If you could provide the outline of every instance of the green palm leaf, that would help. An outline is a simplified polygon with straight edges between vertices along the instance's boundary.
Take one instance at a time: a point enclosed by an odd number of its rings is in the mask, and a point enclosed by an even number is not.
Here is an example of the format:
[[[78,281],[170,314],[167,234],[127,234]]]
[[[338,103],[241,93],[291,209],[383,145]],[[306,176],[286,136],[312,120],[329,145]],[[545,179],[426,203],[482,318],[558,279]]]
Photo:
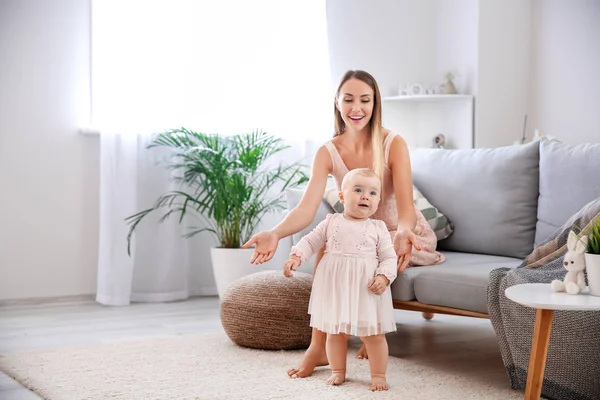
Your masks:
[[[147,149],[164,146],[170,150],[170,157],[163,161],[164,167],[174,172],[172,179],[181,189],[161,195],[152,207],[128,217],[126,221],[130,227],[127,239],[129,253],[133,233],[141,221],[148,215],[156,211],[162,211],[161,222],[173,215],[178,216],[178,222],[182,224],[190,214],[199,216],[208,227],[194,228],[183,236],[187,238],[202,232],[211,232],[218,240],[221,247],[237,248],[252,235],[261,219],[268,213],[285,208],[284,189],[304,184],[309,178],[304,172],[306,167],[296,162],[288,164],[279,163],[269,166],[271,157],[288,148],[281,139],[261,131],[257,131],[228,137],[196,132],[181,127],[154,135]]]

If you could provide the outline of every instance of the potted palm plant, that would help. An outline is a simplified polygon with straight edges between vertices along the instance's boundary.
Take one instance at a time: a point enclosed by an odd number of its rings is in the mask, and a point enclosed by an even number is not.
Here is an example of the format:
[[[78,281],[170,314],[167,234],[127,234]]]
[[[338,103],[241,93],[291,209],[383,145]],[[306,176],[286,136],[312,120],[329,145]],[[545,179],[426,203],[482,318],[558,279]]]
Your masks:
[[[229,285],[239,278],[252,272],[249,262],[253,249],[241,249],[241,245],[251,237],[261,219],[268,213],[285,208],[284,192],[286,188],[297,187],[309,180],[304,171],[304,166],[297,162],[287,164],[272,161],[272,156],[288,148],[281,139],[261,131],[230,136],[200,133],[182,127],[157,134],[150,141],[148,148],[167,147],[171,156],[164,160],[164,167],[174,171],[171,178],[177,185],[179,189],[161,195],[152,206],[127,218],[130,229],[127,239],[129,253],[133,233],[143,219],[151,213],[159,211],[163,213],[161,222],[174,214],[180,223],[188,220],[188,214],[198,216],[203,223],[201,227],[193,227],[184,237],[189,238],[203,232],[209,232],[217,239],[219,246],[211,249],[213,269],[218,292],[221,297]]]
[[[591,232],[588,236],[587,247],[585,255],[585,261],[590,295],[596,296],[600,296],[600,217],[597,218],[593,224]]]

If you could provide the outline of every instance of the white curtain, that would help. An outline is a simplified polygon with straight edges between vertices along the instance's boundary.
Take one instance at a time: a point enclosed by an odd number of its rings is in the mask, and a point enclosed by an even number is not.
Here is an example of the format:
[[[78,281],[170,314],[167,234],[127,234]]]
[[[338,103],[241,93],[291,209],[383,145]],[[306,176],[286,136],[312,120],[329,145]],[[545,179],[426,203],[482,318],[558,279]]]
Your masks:
[[[108,305],[126,305],[133,301],[167,301],[183,299],[191,295],[216,294],[208,250],[218,242],[207,233],[191,239],[181,238],[186,228],[173,218],[159,225],[158,214],[142,221],[132,239],[131,255],[127,254],[127,235],[129,228],[124,219],[151,206],[159,195],[172,189],[168,172],[156,162],[167,154],[146,149],[150,133],[181,127],[225,135],[261,129],[286,139],[294,148],[286,153],[309,162],[316,146],[331,137],[333,94],[329,68],[324,0],[290,1],[268,0],[92,0],[92,125],[101,132],[101,172],[100,233],[97,302]],[[270,216],[271,224],[278,218]]]

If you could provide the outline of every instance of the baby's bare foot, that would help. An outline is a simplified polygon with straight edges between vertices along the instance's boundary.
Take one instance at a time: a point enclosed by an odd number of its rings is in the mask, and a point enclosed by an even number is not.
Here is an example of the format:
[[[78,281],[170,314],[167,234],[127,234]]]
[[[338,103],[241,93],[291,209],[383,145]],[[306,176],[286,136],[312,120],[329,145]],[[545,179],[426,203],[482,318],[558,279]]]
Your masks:
[[[294,379],[307,377],[311,375],[315,367],[328,365],[327,357],[325,352],[320,352],[314,351],[309,348],[305,353],[298,367],[290,369],[287,372],[289,377]]]
[[[363,344],[362,344],[357,354],[356,358],[359,359],[368,359],[368,356],[365,345]]]
[[[379,391],[388,390],[388,387],[385,375],[372,375],[371,384],[369,389],[372,391]]]
[[[343,372],[332,372],[331,376],[327,379],[325,383],[328,385],[339,385],[345,382],[345,373]]]

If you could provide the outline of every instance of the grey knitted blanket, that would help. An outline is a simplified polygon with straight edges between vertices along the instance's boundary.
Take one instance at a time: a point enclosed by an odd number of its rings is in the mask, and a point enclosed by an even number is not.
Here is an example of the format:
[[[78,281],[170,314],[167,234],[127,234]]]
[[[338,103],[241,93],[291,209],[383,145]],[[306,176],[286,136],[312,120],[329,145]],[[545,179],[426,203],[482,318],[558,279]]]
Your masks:
[[[577,234],[580,229],[585,234],[591,229],[592,221],[600,217],[600,198],[587,205],[575,215],[549,239],[536,248],[517,269],[503,268],[493,270],[490,274],[487,295],[487,306],[491,321],[499,341],[500,351],[513,388],[525,390],[536,310],[513,302],[505,297],[504,293],[507,287],[523,283],[549,283],[554,279],[563,279],[567,272],[562,265],[568,234],[572,228]],[[555,311],[554,316],[542,390],[542,397],[555,400],[600,400],[600,312],[582,311]]]

